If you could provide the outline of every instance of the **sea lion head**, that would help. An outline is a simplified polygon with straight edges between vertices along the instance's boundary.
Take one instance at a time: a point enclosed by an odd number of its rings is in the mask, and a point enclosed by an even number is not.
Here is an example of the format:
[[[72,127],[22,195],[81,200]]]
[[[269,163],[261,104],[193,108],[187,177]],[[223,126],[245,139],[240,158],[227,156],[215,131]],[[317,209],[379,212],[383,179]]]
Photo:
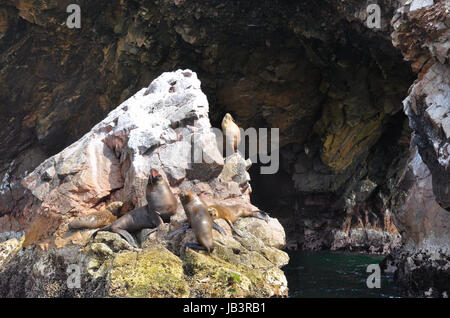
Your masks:
[[[158,171],[158,170],[152,168],[150,171],[150,175],[148,181],[148,185],[151,186],[155,185],[160,182],[163,181],[163,177],[162,176]]]
[[[208,212],[214,220],[215,219],[217,218],[219,213],[218,212],[216,208],[212,207],[208,207]]]
[[[234,122],[233,117],[230,115],[232,114],[226,113],[223,119],[223,121],[229,121]]]
[[[181,203],[184,205],[194,200],[195,198],[195,194],[193,192],[189,191],[181,191],[179,195]]]

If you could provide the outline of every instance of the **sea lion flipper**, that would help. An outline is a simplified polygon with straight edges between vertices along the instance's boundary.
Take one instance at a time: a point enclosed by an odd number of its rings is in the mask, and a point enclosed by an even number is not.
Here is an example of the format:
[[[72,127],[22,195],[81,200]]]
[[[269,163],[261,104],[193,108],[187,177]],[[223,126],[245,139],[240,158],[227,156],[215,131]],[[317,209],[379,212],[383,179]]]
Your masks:
[[[242,238],[246,237],[243,235],[235,229],[232,222],[228,220],[226,220],[232,231],[232,233]]]
[[[184,248],[188,247],[195,250],[208,250],[207,248],[202,245],[195,243],[191,242],[187,242],[184,244]]]
[[[112,228],[111,231],[116,233],[122,236],[128,243],[134,247],[138,247],[136,242],[130,233],[125,230],[122,229]]]
[[[149,236],[153,233],[159,230],[159,227],[155,227],[157,228],[145,228],[141,230],[137,237],[140,244],[142,245]]]
[[[168,234],[168,238],[170,239],[174,237],[176,235],[180,233],[184,232],[191,227],[189,226],[191,225],[187,225],[183,227]]]
[[[254,217],[265,221],[268,222],[269,222],[270,218],[268,214],[268,213],[265,212],[260,210],[256,210],[258,211],[254,211]]]
[[[224,229],[214,222],[213,223],[213,229],[217,230],[219,232],[224,235],[226,235],[226,233]]]
[[[238,236],[242,238],[246,237],[245,236],[239,232],[233,227],[231,228],[233,233]]]
[[[91,235],[90,239],[94,240],[96,236],[99,231],[110,231],[111,229],[111,225],[107,225],[109,226],[105,226],[101,228],[95,230]]]

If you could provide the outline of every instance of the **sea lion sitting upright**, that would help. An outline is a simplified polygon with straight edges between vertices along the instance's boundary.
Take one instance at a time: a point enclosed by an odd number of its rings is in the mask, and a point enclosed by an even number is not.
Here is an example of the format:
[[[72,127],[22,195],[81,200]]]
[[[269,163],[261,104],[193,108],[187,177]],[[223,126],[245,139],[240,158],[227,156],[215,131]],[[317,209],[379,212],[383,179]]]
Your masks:
[[[168,184],[156,169],[151,169],[149,181],[147,185],[146,196],[148,204],[153,210],[157,211],[165,223],[170,222],[170,217],[176,213],[178,206],[177,200],[175,196],[172,192]]]
[[[100,228],[108,225],[115,221],[120,214],[123,203],[119,201],[115,201],[107,205],[103,208],[98,211],[94,211],[86,215],[79,216],[68,225],[70,230],[85,228],[91,229]]]
[[[214,247],[212,232],[213,228],[223,233],[226,233],[221,227],[214,223],[214,222],[204,203],[197,195],[190,191],[180,192],[180,199],[187,217],[189,225],[186,226],[169,234],[169,238],[190,228],[194,231],[195,236],[199,244],[189,242],[184,245],[194,249],[200,249],[205,250],[209,253],[213,251]]]
[[[229,149],[233,149],[235,153],[241,141],[241,135],[239,127],[235,124],[232,116],[228,113],[227,112],[223,119],[221,126],[222,126],[222,132],[225,138],[225,150],[226,156],[231,155],[226,151]]]
[[[233,233],[237,235],[242,237],[242,235],[235,229],[233,225],[236,220],[241,217],[253,217],[264,220],[267,222],[269,221],[269,217],[267,213],[263,211],[259,210],[255,211],[252,211],[241,205],[223,205],[216,204],[208,206],[208,211],[213,219],[220,218],[224,219],[229,225]]]
[[[121,217],[111,224],[98,230],[99,231],[111,231],[117,233],[126,239],[130,245],[137,247],[136,241],[130,233],[131,232],[136,232],[145,228],[150,228],[156,231],[158,226],[163,223],[162,217],[169,219],[176,211],[177,206],[176,199],[167,184],[157,170],[153,169],[152,168],[146,190],[147,201],[149,201],[147,205],[131,211]]]

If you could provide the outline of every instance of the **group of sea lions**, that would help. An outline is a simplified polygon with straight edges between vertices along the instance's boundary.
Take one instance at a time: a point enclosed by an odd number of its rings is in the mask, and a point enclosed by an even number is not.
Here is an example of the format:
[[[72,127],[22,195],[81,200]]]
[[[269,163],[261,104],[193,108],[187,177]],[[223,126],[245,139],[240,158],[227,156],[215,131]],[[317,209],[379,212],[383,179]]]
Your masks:
[[[151,169],[146,190],[147,205],[131,211],[117,218],[121,206],[121,202],[114,202],[98,212],[79,217],[69,224],[69,229],[92,228],[99,229],[93,234],[93,238],[98,231],[110,231],[120,234],[131,246],[138,247],[131,233],[146,229],[152,229],[148,234],[155,232],[163,222],[168,223],[177,210],[178,203],[168,184],[156,169]],[[169,234],[170,238],[191,228],[194,233],[198,243],[189,242],[184,245],[193,249],[206,250],[209,254],[214,248],[212,230],[214,229],[224,234],[225,232],[213,219],[223,218],[230,226],[234,235],[243,236],[232,226],[239,217],[254,217],[268,221],[268,214],[262,211],[252,211],[240,205],[226,205],[214,204],[209,206],[192,191],[181,191],[179,197],[187,217],[188,225]],[[226,114],[222,123],[222,128],[226,137],[231,141],[235,152],[240,141],[240,131],[230,114]]]

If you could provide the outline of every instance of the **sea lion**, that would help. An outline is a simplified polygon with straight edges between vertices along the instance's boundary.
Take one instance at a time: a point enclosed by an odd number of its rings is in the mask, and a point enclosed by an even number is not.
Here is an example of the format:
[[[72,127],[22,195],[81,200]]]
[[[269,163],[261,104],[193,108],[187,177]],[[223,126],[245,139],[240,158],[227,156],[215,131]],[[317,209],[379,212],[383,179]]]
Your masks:
[[[253,217],[264,220],[267,222],[269,221],[269,217],[267,213],[261,210],[253,211],[241,205],[223,205],[216,204],[208,206],[208,211],[213,219],[220,218],[224,219],[229,225],[233,233],[237,235],[242,237],[242,235],[235,229],[233,225],[236,220],[241,217]]]
[[[119,201],[116,201],[109,204],[103,208],[98,211],[94,211],[86,215],[79,216],[68,225],[70,230],[85,228],[91,229],[100,228],[108,225],[112,223],[117,219],[120,214],[123,203]]]
[[[178,203],[176,197],[172,192],[168,184],[156,169],[151,169],[149,181],[147,185],[146,196],[147,201],[153,210],[157,211],[165,223],[170,222],[170,217],[176,213],[178,207]]]
[[[157,170],[151,168],[148,184],[146,190],[146,196],[148,201],[147,205],[136,209],[129,212],[118,219],[111,224],[98,230],[99,231],[111,231],[117,233],[126,239],[129,244],[137,248],[136,242],[130,232],[136,232],[145,228],[153,229],[147,235],[157,230],[157,229],[163,222],[162,217],[169,219],[176,211],[177,204],[176,199],[167,184]]]
[[[224,117],[221,125],[223,134],[225,137],[225,151],[229,150],[227,149],[233,149],[235,153],[236,152],[241,141],[241,135],[239,127],[235,124],[232,116],[228,113],[226,113]],[[227,151],[225,155],[229,155]]]
[[[190,191],[180,192],[180,199],[187,217],[189,225],[186,226],[169,234],[169,238],[190,228],[194,231],[195,236],[199,244],[189,242],[184,245],[194,249],[200,249],[205,250],[209,253],[213,251],[214,247],[212,232],[213,228],[224,234],[225,232],[221,227],[215,224],[205,204],[197,195]]]

